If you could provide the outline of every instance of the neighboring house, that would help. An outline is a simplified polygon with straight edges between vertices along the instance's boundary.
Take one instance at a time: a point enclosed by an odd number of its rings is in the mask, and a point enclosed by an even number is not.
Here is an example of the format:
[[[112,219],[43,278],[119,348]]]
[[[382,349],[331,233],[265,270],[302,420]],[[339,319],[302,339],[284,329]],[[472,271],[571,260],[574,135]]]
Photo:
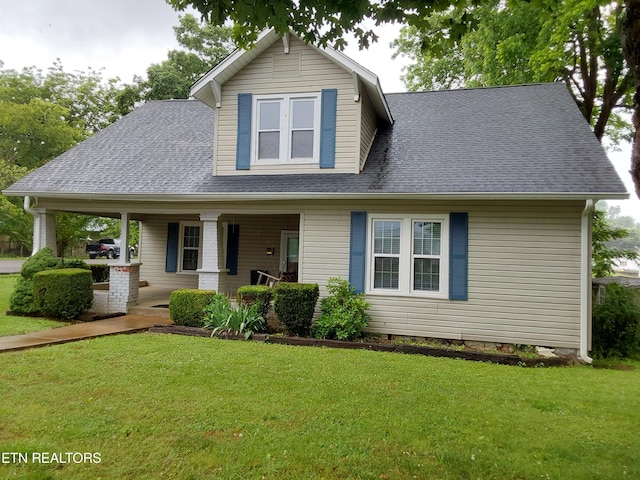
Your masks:
[[[68,211],[141,220],[140,264],[123,264],[112,272],[125,280],[124,305],[114,290],[110,309],[125,309],[136,301],[138,274],[152,285],[212,289],[233,294],[239,286],[249,284],[257,269],[277,275],[284,271],[301,282],[318,282],[323,296],[330,277],[348,278],[357,290],[366,292],[372,319],[369,330],[388,334],[538,345],[572,350],[588,361],[591,297],[590,249],[592,204],[599,199],[628,197],[624,187],[563,83],[418,93],[383,94],[376,76],[337,51],[307,46],[291,34],[281,38],[271,31],[262,34],[251,51],[235,51],[192,86],[193,100],[149,102],[8,188],[6,195],[29,196],[36,223],[36,246],[54,245],[53,211]]]
[[[640,277],[640,260],[631,260],[624,258],[614,259],[613,269],[615,273],[622,275],[634,277]]]

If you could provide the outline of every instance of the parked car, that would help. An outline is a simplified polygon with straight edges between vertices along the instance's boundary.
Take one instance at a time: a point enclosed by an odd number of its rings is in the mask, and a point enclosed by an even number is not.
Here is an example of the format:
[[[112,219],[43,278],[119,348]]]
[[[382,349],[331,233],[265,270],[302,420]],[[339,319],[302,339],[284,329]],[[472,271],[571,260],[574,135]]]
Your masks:
[[[98,240],[98,242],[88,244],[86,248],[86,252],[92,260],[98,257],[105,257],[109,259],[119,258],[121,250],[121,239],[116,239],[107,238]],[[135,247],[129,246],[130,254],[130,259],[135,254]]]

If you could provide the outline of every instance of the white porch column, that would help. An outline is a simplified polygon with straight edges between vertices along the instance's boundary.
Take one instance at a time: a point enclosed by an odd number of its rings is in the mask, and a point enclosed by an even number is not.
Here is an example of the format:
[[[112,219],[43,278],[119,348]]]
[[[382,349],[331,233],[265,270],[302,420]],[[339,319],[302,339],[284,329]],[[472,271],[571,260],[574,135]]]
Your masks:
[[[219,279],[220,275],[219,260],[218,221],[220,213],[201,213],[200,218],[203,223],[202,242],[202,259],[201,268],[196,271],[199,273],[199,281],[198,288],[202,290],[219,290]]]
[[[121,232],[120,239],[121,237],[120,253],[119,264],[125,265],[130,263],[129,252],[129,227],[128,223],[129,221],[129,217],[128,212],[121,212]]]
[[[42,249],[41,234],[41,216],[38,212],[34,212],[33,217],[34,224],[33,231],[33,237],[32,256]]]
[[[34,247],[33,252],[35,253],[45,247],[50,247],[53,252],[54,256],[58,256],[56,241],[56,235],[55,214],[47,211],[44,209],[33,209],[38,213],[34,217]],[[37,226],[38,238],[36,243],[36,225]],[[36,251],[36,244],[39,246]]]

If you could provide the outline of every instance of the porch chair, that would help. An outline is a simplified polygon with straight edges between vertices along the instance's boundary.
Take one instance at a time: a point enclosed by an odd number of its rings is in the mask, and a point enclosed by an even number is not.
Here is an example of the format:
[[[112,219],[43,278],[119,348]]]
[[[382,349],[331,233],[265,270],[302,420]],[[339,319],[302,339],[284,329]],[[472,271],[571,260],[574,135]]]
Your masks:
[[[272,288],[278,285],[282,281],[282,277],[276,277],[262,271],[257,271],[258,275],[259,273],[258,279],[256,285],[266,285]]]

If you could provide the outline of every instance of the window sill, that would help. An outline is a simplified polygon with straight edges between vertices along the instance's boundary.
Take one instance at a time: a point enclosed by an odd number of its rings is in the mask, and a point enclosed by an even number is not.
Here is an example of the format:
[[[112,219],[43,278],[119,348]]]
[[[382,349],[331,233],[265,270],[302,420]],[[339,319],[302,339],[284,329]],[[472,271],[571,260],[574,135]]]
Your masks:
[[[290,160],[286,161],[274,160],[257,160],[252,162],[251,166],[257,167],[262,166],[277,166],[300,165],[305,165],[310,164],[315,165],[319,165],[319,161],[311,159],[312,160],[308,160]]]
[[[428,299],[445,300],[449,300],[448,293],[440,292],[409,292],[389,290],[369,290],[364,293],[369,296],[380,297],[400,297],[413,298]]]

